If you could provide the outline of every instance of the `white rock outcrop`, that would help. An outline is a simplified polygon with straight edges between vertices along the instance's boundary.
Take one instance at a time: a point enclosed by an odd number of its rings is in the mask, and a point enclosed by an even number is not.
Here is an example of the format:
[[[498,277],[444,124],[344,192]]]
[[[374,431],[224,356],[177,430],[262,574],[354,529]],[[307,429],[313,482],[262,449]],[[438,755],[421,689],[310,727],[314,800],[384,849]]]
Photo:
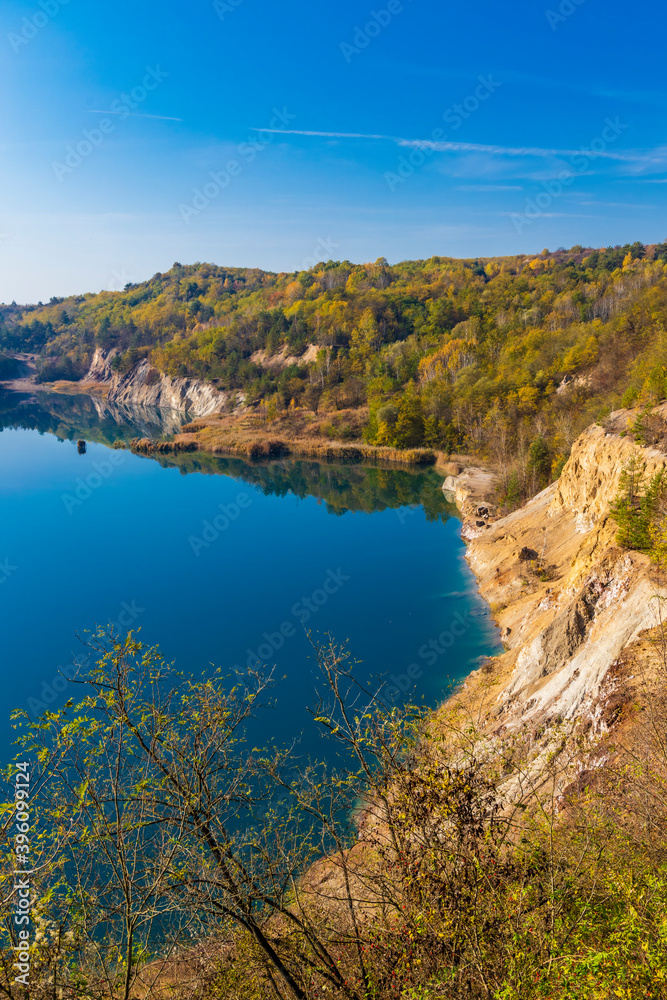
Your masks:
[[[113,357],[118,353],[116,349],[107,352],[97,349],[84,381],[102,383],[110,386],[107,397],[110,403],[126,404],[185,412],[200,418],[222,410],[234,394],[216,389],[212,384],[201,380],[186,377],[172,378],[157,371],[148,360],[143,360],[123,376],[113,371],[112,364]]]

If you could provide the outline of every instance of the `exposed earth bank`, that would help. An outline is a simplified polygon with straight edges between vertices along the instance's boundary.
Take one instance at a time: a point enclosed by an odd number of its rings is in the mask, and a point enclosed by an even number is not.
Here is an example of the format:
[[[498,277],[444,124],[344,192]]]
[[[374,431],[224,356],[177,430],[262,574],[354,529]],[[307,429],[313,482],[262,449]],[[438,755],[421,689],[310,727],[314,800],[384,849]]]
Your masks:
[[[614,728],[630,724],[641,707],[640,687],[649,682],[656,655],[656,632],[661,633],[661,582],[648,554],[619,547],[615,541],[618,527],[609,514],[624,466],[633,453],[641,457],[647,477],[667,466],[667,452],[638,445],[626,431],[637,414],[623,410],[612,413],[603,426],[591,426],[577,439],[559,480],[514,513],[494,521],[479,516],[484,491],[470,492],[473,473],[447,479],[444,485],[463,505],[466,516],[463,532],[469,541],[467,558],[502,630],[506,652],[478,669],[440,711],[465,708],[489,735],[503,738],[517,732],[547,747],[555,728],[590,748],[595,743],[600,762],[606,757]],[[653,412],[659,420],[667,420],[667,402]]]

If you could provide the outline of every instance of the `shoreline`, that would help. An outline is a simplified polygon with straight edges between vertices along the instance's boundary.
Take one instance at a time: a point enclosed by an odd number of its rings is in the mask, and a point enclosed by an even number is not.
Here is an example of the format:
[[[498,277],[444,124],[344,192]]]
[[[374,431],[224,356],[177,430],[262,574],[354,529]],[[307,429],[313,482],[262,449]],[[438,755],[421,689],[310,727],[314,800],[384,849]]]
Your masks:
[[[464,523],[476,517],[478,503],[488,508],[486,520],[493,521],[496,512],[495,495],[496,474],[475,457],[464,454],[449,454],[426,448],[401,449],[372,445],[358,439],[346,441],[312,436],[293,436],[278,428],[275,433],[262,432],[247,427],[247,413],[234,415],[216,413],[207,418],[197,418],[184,426],[169,440],[136,437],[128,446],[135,453],[147,456],[174,453],[200,453],[254,460],[284,458],[305,458],[324,463],[369,465],[376,468],[432,469],[443,477],[443,489],[460,510]],[[74,382],[61,380],[51,383],[37,383],[32,376],[0,382],[0,392],[28,395],[48,393],[106,399],[110,386],[100,382]],[[467,524],[466,539],[474,529],[473,524]],[[166,412],[181,413],[170,408]]]
[[[100,398],[106,398],[109,387],[101,383],[91,382],[71,382],[62,380],[38,383],[35,376],[28,376],[10,380],[0,381],[0,391],[4,391],[9,393],[14,392],[21,394],[46,393],[50,392],[65,395],[88,395]]]
[[[290,457],[310,458],[317,461],[357,464],[389,465],[393,467],[432,468],[446,479],[454,474],[460,478],[460,489],[466,492],[466,496],[486,501],[495,509],[494,503],[488,499],[495,486],[496,476],[490,469],[482,467],[477,460],[467,455],[451,455],[428,448],[399,449],[386,446],[371,445],[359,439],[339,440],[292,433],[289,427],[276,422],[275,428],[253,426],[251,421],[257,419],[246,414],[227,414],[217,413],[205,418],[198,418],[183,426],[171,441],[162,442],[144,438],[132,443],[133,449],[142,454],[198,451],[215,455],[230,455],[251,459]]]
[[[480,465],[479,460],[467,455],[448,454],[429,448],[413,448],[401,449],[379,445],[370,445],[356,437],[344,440],[307,433],[307,419],[282,416],[271,422],[273,426],[244,407],[241,412],[231,413],[216,412],[192,419],[169,442],[139,437],[132,442],[132,450],[145,455],[198,451],[254,459],[288,457],[310,458],[317,461],[345,464],[370,464],[414,468],[432,467],[445,478],[444,490],[452,479],[452,496],[465,519],[475,518],[479,504],[485,508],[484,522],[494,518],[496,511],[494,490],[497,478],[491,470]],[[108,398],[112,386],[108,380],[100,380],[99,374],[107,368],[92,365],[87,378],[77,382],[60,380],[50,383],[36,383],[36,355],[22,354],[13,357],[33,373],[0,383],[0,390],[25,394],[54,392],[64,395],[86,395],[97,398]],[[345,415],[342,410],[331,413],[332,420]],[[146,387],[139,387],[138,392],[146,392]],[[135,405],[145,405],[138,398]],[[467,531],[471,532],[474,526],[467,525]],[[188,410],[176,410],[184,414]]]
[[[200,451],[215,455],[227,455],[253,459],[287,457],[300,457],[343,464],[360,464],[367,462],[377,465],[387,464],[393,467],[425,468],[430,466],[445,477],[465,471],[487,478],[487,487],[494,482],[494,473],[479,466],[479,462],[467,455],[450,455],[428,448],[399,449],[385,446],[370,445],[356,438],[348,441],[296,434],[278,421],[275,428],[251,426],[254,416],[245,411],[237,414],[214,413],[206,417],[196,417],[187,424],[169,441],[137,437],[132,443],[132,450],[144,455]],[[34,375],[0,382],[0,391],[28,394],[53,392],[63,395],[86,395],[97,398],[107,398],[110,388],[108,383],[97,381],[74,382],[61,380],[51,383],[36,383]],[[465,487],[479,493],[479,484],[475,486],[469,478]],[[480,495],[481,500],[487,499],[486,495]]]
[[[401,450],[369,445],[360,441],[343,442],[312,439],[290,438],[277,434],[235,436],[233,432],[222,435],[208,436],[186,430],[174,436],[173,441],[158,441],[146,438],[133,441],[131,446],[133,451],[145,455],[173,452],[199,452],[223,456],[227,455],[251,459],[270,459],[292,457],[310,458],[317,461],[345,464],[362,464],[366,462],[402,467],[419,468],[432,468],[441,473],[437,453],[424,449]]]

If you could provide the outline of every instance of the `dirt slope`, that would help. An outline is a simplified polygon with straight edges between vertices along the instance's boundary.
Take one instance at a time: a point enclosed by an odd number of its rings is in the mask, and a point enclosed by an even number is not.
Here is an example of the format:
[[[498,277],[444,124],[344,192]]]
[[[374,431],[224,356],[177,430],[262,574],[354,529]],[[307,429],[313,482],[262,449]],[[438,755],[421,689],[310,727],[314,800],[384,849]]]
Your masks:
[[[624,433],[635,414],[621,410],[611,415],[605,427],[591,426],[578,438],[559,481],[531,500],[525,507],[488,525],[469,519],[463,531],[470,540],[467,557],[503,631],[506,653],[473,674],[455,700],[472,708],[489,731],[499,735],[510,730],[539,733],[554,723],[604,732],[610,724],[609,704],[616,703],[620,681],[618,666],[627,650],[635,647],[641,635],[659,623],[659,580],[647,554],[619,548],[616,542],[617,527],[608,513],[625,463],[633,452],[641,453],[648,475],[667,465],[667,452],[636,445],[632,437]],[[667,419],[667,403],[657,410],[658,417]]]

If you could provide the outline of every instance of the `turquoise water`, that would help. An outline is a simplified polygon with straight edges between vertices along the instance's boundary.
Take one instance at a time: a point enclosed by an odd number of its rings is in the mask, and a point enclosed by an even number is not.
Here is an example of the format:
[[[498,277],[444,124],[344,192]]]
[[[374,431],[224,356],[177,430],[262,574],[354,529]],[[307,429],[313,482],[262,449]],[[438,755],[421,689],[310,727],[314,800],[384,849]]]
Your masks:
[[[194,455],[156,460],[109,448],[106,442],[129,437],[151,422],[159,432],[160,414],[104,411],[85,397],[43,397],[37,402],[5,396],[0,403],[0,605],[2,616],[3,696],[0,714],[0,752],[9,754],[11,710],[18,707],[34,710],[62,702],[60,671],[87,653],[76,634],[106,623],[141,629],[144,641],[160,644],[164,655],[182,670],[200,675],[214,665],[240,673],[259,662],[276,666],[275,706],[262,716],[261,734],[278,740],[303,735],[305,750],[312,744],[306,707],[313,703],[317,678],[306,630],[348,641],[364,676],[377,678],[387,704],[414,697],[433,705],[484,656],[499,651],[498,635],[464,559],[459,522],[444,500],[437,473],[343,467],[296,461],[259,465]],[[87,438],[86,454],[78,454],[76,438]]]

